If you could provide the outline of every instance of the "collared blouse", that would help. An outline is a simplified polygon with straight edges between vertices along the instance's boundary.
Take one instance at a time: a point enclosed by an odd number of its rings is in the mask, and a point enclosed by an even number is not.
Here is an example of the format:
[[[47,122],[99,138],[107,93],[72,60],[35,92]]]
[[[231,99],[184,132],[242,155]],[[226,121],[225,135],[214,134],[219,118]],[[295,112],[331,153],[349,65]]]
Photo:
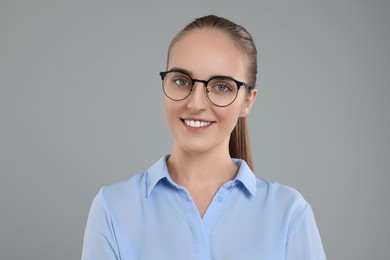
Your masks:
[[[145,172],[137,174],[129,180],[102,188],[93,201],[86,226],[82,256],[82,260],[139,260],[253,260],[318,260],[326,259],[312,209],[299,193],[292,188],[262,179],[256,178],[244,160],[232,159],[239,169],[236,179],[226,182],[216,193],[202,218],[193,200],[187,190],[173,181],[169,175],[166,163],[167,157],[163,157]]]

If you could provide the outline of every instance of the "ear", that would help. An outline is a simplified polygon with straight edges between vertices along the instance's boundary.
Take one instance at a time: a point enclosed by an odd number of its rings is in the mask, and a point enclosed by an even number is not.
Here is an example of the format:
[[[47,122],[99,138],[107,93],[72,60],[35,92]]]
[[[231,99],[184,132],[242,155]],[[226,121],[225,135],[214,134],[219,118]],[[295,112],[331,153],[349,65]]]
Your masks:
[[[246,97],[240,114],[240,117],[244,117],[248,116],[249,113],[256,99],[258,91],[256,90],[258,89],[252,89],[250,94]]]

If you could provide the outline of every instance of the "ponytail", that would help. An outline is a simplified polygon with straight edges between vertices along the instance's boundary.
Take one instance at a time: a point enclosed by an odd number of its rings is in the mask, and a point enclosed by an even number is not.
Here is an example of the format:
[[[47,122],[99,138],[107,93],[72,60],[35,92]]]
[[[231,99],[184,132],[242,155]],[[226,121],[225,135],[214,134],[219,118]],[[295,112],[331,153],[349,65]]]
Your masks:
[[[231,157],[240,159],[245,160],[251,170],[254,171],[253,166],[250,144],[248,126],[248,122],[247,117],[240,117],[238,120],[236,125],[230,136],[229,147],[229,152]]]

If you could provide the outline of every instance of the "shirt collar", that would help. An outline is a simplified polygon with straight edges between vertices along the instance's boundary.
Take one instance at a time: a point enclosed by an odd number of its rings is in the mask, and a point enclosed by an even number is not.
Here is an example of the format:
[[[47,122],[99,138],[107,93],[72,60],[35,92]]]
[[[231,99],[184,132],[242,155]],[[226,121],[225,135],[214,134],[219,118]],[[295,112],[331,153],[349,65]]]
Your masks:
[[[153,165],[147,170],[146,179],[146,195],[149,196],[152,191],[159,181],[164,178],[170,179],[167,166],[166,161],[169,156],[170,155],[166,155],[161,158]]]
[[[239,167],[239,170],[234,181],[235,183],[240,182],[246,189],[251,195],[255,196],[256,192],[256,177],[255,175],[244,160],[240,159],[233,158],[233,162]]]
[[[166,155],[161,158],[153,165],[147,170],[146,179],[146,195],[149,196],[152,191],[159,181],[163,179],[167,179],[173,186],[178,187],[176,183],[175,184],[169,175],[167,166],[166,161],[169,156],[170,155]],[[256,192],[256,177],[255,175],[244,160],[233,158],[233,162],[240,168],[233,182],[234,183],[240,182],[246,189],[250,194],[254,196]]]

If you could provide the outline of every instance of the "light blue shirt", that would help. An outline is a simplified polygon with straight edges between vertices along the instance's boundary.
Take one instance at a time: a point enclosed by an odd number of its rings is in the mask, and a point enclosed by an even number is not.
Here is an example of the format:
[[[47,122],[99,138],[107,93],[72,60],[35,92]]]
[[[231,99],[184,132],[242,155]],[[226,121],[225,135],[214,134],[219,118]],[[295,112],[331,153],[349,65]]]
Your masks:
[[[215,195],[205,214],[201,217],[188,191],[170,179],[166,164],[166,157],[163,157],[145,172],[134,176],[129,180],[102,188],[92,203],[85,232],[82,256],[82,260],[109,260],[114,259],[131,260],[135,259],[150,260],[248,260],[256,259],[267,260],[309,260],[326,259],[311,207],[298,192],[288,187],[261,179],[257,179],[244,160],[233,159],[239,169],[236,178],[224,184]]]

